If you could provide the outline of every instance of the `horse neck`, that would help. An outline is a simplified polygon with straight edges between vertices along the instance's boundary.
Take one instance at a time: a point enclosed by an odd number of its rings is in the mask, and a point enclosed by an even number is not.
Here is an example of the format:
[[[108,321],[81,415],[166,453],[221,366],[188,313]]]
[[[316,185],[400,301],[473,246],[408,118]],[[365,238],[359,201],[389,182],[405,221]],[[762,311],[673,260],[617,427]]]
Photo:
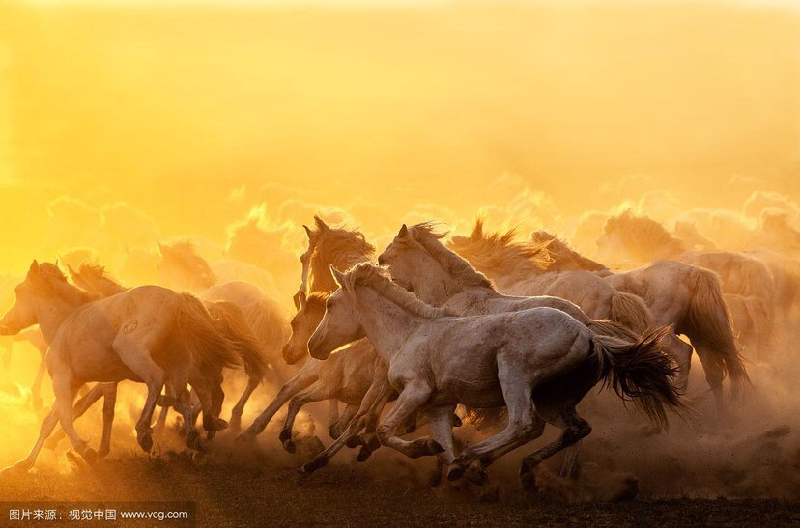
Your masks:
[[[423,272],[420,269],[419,277],[413,284],[415,294],[425,303],[435,306],[442,306],[454,295],[463,291],[464,287],[453,277],[443,269],[440,265],[436,264]]]
[[[64,321],[81,306],[91,301],[90,295],[80,291],[75,288],[75,291],[67,291],[59,293],[52,292],[45,298],[41,298],[37,300],[36,307],[37,319],[41,330],[46,342],[50,344],[56,333]]]
[[[359,322],[366,336],[387,364],[390,364],[391,360],[407,341],[410,335],[426,321],[408,312],[370,287],[364,286],[357,286],[356,299],[356,311]]]

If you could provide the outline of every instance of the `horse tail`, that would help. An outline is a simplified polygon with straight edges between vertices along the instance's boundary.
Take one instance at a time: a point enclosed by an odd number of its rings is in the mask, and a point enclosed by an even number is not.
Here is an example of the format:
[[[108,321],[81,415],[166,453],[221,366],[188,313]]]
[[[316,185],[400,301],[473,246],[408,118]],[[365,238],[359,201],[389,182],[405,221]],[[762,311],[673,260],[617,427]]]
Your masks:
[[[218,331],[214,320],[200,300],[188,293],[180,293],[177,303],[176,326],[179,333],[181,343],[204,370],[206,368],[217,370],[226,367],[237,367],[240,363],[240,357],[236,344]]]
[[[719,277],[712,271],[694,266],[690,273],[690,281],[693,286],[693,292],[685,323],[686,334],[694,347],[703,346],[708,349],[711,360],[717,364],[723,376],[730,377],[733,394],[739,393],[744,386],[751,383],[745,368],[743,359],[735,345],[730,312],[723,295]]]
[[[641,297],[627,292],[615,292],[611,299],[611,320],[615,321],[640,334],[645,332],[654,326],[652,315]]]
[[[662,341],[670,331],[669,327],[661,327],[647,333],[632,343],[608,336],[592,335],[591,340],[593,353],[592,358],[597,362],[600,376],[604,383],[610,385],[618,396],[625,401],[632,401],[658,428],[668,429],[669,423],[666,411],[668,407],[679,415],[683,414],[686,408],[678,390],[672,383],[673,378],[677,372],[677,368],[672,358],[662,350]]]
[[[236,304],[226,301],[216,301],[211,304],[210,311],[215,318],[215,322],[219,332],[235,345],[240,355],[244,369],[248,376],[261,379],[269,369],[269,363],[264,349],[245,322],[242,310]]]
[[[614,337],[624,341],[635,342],[641,337],[641,334],[634,331],[621,323],[610,320],[591,320],[585,324],[592,332],[598,335]]]

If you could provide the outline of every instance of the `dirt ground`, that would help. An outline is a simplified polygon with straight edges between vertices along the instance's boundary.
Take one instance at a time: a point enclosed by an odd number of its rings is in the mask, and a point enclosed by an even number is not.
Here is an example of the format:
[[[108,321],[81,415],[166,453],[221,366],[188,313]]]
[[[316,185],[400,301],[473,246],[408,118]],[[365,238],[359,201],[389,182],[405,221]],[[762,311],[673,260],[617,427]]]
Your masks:
[[[368,466],[351,463],[334,463],[309,478],[302,477],[284,461],[276,465],[256,453],[257,463],[240,454],[240,458],[190,457],[186,454],[168,453],[162,456],[148,457],[131,454],[101,462],[91,467],[73,460],[71,470],[65,472],[47,468],[28,473],[5,473],[0,478],[0,497],[8,501],[95,501],[124,499],[131,501],[193,501],[196,505],[197,526],[332,525],[350,526],[515,525],[663,525],[676,526],[699,525],[800,525],[800,503],[769,499],[637,499],[612,502],[570,501],[546,490],[531,495],[512,483],[494,484],[485,489],[440,487],[432,488],[420,483],[409,466],[398,466],[396,471],[382,477]]]

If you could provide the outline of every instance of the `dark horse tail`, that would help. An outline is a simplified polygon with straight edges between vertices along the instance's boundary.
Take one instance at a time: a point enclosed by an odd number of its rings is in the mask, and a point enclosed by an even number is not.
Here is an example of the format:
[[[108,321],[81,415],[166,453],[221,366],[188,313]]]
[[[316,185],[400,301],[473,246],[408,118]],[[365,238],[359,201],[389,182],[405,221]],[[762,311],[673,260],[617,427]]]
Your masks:
[[[593,335],[591,339],[593,347],[593,358],[597,361],[600,379],[610,386],[621,399],[632,401],[657,427],[668,428],[669,423],[666,411],[668,407],[679,415],[685,410],[685,405],[672,381],[677,369],[672,358],[663,351],[661,343],[670,330],[667,326],[649,332],[632,342],[609,336]]]

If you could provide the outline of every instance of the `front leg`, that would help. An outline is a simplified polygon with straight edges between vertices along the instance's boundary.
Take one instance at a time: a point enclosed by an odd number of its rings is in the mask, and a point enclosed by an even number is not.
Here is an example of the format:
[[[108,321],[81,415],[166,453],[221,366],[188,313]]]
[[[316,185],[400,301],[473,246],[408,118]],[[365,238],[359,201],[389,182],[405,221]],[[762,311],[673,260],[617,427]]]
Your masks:
[[[359,406],[354,404],[347,404],[341,416],[333,421],[329,421],[329,436],[334,440],[340,436],[357,413]],[[337,404],[337,411],[338,409],[338,401],[334,399],[329,401]]]
[[[423,437],[412,441],[405,441],[397,435],[398,430],[408,419],[414,413],[429,400],[433,392],[432,388],[422,380],[414,380],[406,384],[392,409],[382,424],[378,427],[377,432],[381,444],[396,450],[412,459],[442,453],[445,449],[435,440]]]

